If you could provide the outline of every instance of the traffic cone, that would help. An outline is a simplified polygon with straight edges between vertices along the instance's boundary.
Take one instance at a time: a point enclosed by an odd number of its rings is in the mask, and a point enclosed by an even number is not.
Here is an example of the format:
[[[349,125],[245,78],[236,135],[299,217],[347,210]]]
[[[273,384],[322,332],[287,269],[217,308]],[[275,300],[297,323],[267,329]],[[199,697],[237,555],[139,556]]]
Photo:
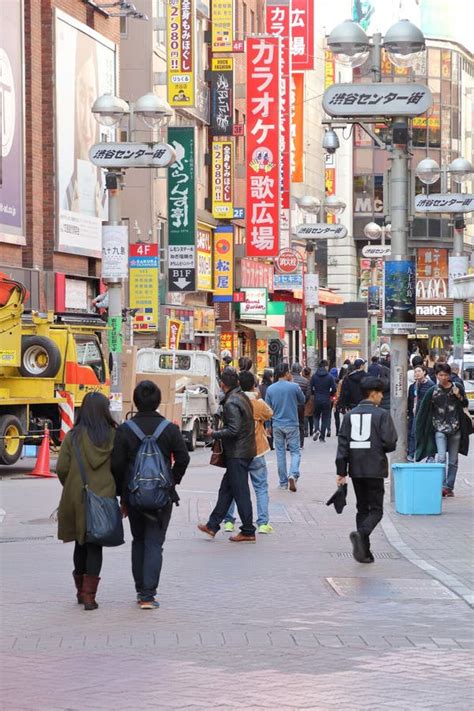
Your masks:
[[[32,476],[47,478],[56,478],[56,475],[50,471],[50,461],[49,438],[49,430],[47,426],[45,426],[43,439],[39,449],[38,455],[34,470],[31,473]]]

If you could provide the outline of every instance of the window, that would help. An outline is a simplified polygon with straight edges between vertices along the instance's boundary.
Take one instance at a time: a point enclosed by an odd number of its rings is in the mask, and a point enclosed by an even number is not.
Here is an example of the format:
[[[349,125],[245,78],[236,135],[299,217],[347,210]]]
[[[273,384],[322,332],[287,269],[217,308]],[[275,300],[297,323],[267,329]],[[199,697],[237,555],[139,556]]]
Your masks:
[[[77,356],[77,361],[78,365],[91,367],[100,384],[105,382],[105,369],[101,351],[98,343],[96,339],[92,337],[80,336],[75,336]]]
[[[166,18],[167,14],[165,0],[156,0],[156,21],[160,28],[157,27],[155,37],[156,44],[165,47],[166,45],[166,29],[161,29],[161,27],[166,25]]]
[[[441,54],[439,49],[429,48],[428,51],[428,75],[431,77],[440,78],[440,72]]]
[[[127,37],[128,31],[128,25],[127,20],[129,19],[125,16],[121,16],[120,19],[120,25],[119,23],[120,31],[120,36],[123,37]]]

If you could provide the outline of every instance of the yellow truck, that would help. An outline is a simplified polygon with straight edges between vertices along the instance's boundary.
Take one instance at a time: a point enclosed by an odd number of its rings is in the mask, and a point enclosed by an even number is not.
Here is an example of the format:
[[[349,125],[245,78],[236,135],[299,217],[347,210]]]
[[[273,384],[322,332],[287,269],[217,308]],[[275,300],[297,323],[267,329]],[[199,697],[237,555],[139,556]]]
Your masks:
[[[22,284],[0,273],[0,464],[14,464],[21,456],[23,444],[38,444],[45,426],[49,428],[53,441],[59,444],[61,428],[78,410],[86,393],[92,391],[102,392],[108,397],[110,389],[110,379],[108,367],[101,344],[101,333],[107,328],[99,316],[89,315],[24,313],[24,302],[28,292]]]

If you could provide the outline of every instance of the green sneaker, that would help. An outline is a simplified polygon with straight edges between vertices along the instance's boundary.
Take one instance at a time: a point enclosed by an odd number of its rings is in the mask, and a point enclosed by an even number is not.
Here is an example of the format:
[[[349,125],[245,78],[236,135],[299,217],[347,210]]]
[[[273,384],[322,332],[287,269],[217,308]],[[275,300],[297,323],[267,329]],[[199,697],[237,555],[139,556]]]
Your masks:
[[[234,530],[234,523],[230,521],[229,521],[225,523],[224,527],[224,531],[227,532],[233,532]]]
[[[258,527],[258,533],[263,534],[270,534],[274,532],[274,531],[273,527],[269,524],[263,524],[259,526]]]

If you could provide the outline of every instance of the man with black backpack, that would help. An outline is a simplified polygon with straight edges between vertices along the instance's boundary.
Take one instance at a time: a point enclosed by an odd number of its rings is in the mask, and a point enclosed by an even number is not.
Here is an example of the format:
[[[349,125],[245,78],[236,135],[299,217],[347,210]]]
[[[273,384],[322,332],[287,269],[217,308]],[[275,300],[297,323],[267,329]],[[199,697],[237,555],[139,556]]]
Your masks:
[[[132,569],[137,595],[137,601],[141,609],[153,609],[160,606],[155,597],[159,582],[162,564],[162,550],[171,516],[173,503],[178,504],[179,500],[175,486],[180,483],[190,460],[185,441],[178,427],[156,412],[161,402],[161,392],[153,382],[145,380],[139,383],[134,390],[133,399],[138,412],[132,419],[124,423],[117,429],[112,455],[111,466],[118,493],[121,497],[124,516],[128,515],[132,534]]]

